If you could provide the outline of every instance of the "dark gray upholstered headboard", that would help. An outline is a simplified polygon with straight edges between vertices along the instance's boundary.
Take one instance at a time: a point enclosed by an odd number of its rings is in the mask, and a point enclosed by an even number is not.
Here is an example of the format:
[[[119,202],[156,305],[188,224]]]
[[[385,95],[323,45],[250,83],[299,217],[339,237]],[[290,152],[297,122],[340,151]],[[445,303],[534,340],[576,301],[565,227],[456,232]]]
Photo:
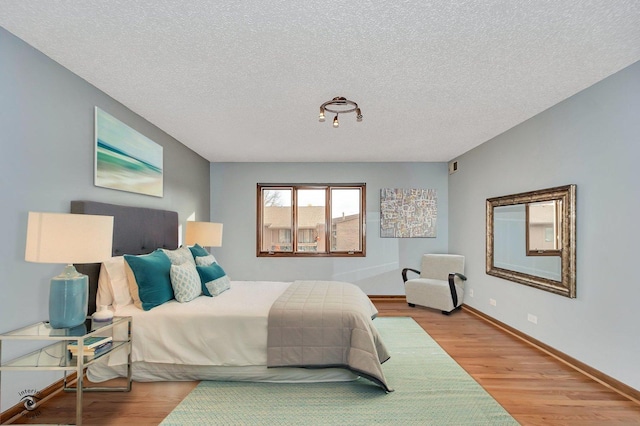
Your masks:
[[[71,201],[71,213],[80,214],[105,215],[114,217],[114,230],[112,254],[116,256],[127,254],[137,255],[150,253],[157,248],[177,249],[178,243],[178,213],[171,211],[125,206],[89,201]],[[75,265],[79,272],[89,275],[89,314],[95,312],[96,308],[95,302],[100,268],[100,264]]]

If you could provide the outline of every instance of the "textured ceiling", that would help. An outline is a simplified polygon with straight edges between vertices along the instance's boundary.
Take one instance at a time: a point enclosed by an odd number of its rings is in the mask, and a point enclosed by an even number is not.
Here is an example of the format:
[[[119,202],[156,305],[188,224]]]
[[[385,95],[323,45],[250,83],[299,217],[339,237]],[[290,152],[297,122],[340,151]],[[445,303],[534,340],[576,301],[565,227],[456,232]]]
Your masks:
[[[247,0],[237,3],[201,0],[1,0],[0,25],[184,143],[209,161],[448,161],[640,59],[640,0],[540,0],[496,1],[406,0],[397,2],[366,0],[308,2],[285,0]],[[341,95],[359,103],[365,119],[357,124],[354,114],[345,114],[338,129],[331,128],[331,116],[324,124],[317,121],[320,103]]]

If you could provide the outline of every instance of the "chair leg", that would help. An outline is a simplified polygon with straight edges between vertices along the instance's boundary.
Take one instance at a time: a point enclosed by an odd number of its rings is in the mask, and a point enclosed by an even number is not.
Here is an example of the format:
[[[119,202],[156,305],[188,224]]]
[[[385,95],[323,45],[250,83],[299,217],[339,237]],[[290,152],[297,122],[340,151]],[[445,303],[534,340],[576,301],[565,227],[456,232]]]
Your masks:
[[[457,310],[461,310],[461,305],[457,306],[459,307],[456,307],[450,311],[441,311],[443,315],[447,315],[447,316],[451,314],[453,312]]]
[[[416,305],[412,303],[408,303],[408,306],[414,308]]]

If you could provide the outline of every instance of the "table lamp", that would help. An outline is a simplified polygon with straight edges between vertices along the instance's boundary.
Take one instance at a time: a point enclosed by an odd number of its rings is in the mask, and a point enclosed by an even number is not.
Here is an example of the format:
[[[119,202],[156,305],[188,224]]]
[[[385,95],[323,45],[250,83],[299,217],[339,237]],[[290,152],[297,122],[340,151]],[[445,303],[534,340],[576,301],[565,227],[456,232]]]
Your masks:
[[[49,321],[52,328],[72,328],[85,322],[88,308],[88,277],[76,270],[73,264],[98,263],[112,256],[113,216],[29,212],[28,219],[25,257],[26,261],[41,263],[61,263],[67,265],[61,274],[51,279],[49,299]]]
[[[196,244],[196,243],[203,247],[222,247],[222,241],[223,223],[202,222],[188,221],[186,223],[185,244],[191,246]]]

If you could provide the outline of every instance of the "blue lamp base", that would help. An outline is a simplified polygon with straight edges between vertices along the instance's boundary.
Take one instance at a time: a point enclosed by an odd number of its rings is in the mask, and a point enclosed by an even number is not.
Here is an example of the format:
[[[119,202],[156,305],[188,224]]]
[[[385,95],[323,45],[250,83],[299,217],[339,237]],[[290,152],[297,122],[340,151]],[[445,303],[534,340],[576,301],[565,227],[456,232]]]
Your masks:
[[[68,265],[62,273],[51,280],[49,303],[49,320],[51,327],[57,329],[74,327],[84,323],[86,319],[88,308],[88,277],[78,272],[73,265]]]

